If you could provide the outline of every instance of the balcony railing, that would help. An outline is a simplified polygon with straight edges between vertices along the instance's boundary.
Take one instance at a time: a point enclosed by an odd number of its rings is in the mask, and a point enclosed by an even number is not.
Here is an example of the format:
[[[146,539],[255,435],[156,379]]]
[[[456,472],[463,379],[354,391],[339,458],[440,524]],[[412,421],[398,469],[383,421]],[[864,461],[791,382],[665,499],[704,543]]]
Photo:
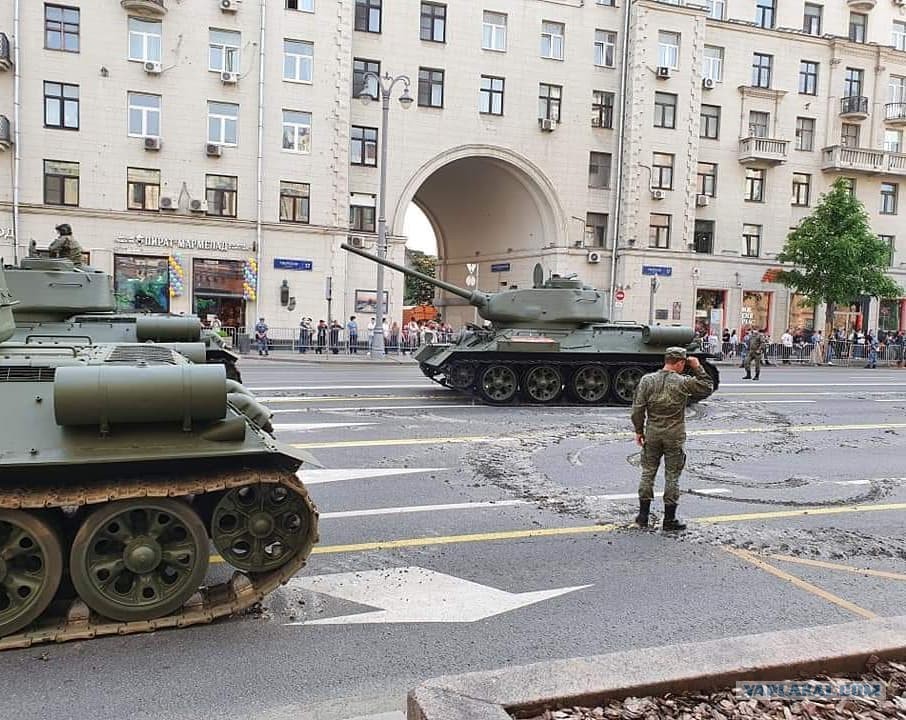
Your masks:
[[[168,11],[163,0],[121,0],[120,4],[125,10],[140,12],[149,15],[157,17],[163,16]]]
[[[10,148],[12,144],[12,135],[10,123],[7,117],[3,115],[0,115],[0,151],[2,151]]]
[[[899,102],[895,103],[887,103],[885,106],[885,117],[886,121],[895,124],[906,124],[906,102]]]
[[[881,150],[862,148],[853,148],[836,145],[824,148],[822,158],[822,169],[826,171],[836,171],[859,172],[873,174],[882,173],[906,176],[906,154],[889,152]]]
[[[840,115],[847,117],[859,117],[864,118],[868,116],[869,112],[868,108],[869,104],[868,98],[864,96],[850,96],[841,99],[841,104]]]
[[[789,141],[785,140],[761,137],[747,137],[739,140],[739,148],[738,159],[741,164],[760,163],[782,163],[786,161]]]
[[[11,67],[12,63],[11,54],[11,46],[8,37],[5,33],[0,32],[0,71],[7,70]]]

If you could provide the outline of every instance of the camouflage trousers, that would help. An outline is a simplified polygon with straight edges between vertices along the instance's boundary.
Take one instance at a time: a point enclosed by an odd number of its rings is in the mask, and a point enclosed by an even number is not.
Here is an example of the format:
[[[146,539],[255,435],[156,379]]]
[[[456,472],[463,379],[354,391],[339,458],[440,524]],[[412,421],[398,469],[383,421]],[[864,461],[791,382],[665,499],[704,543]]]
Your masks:
[[[751,367],[753,363],[755,367],[755,375],[759,377],[762,363],[762,353],[749,353],[746,358],[744,365],[747,374],[751,374]]]
[[[665,473],[665,480],[664,501],[665,505],[674,505],[678,503],[679,495],[679,479],[686,462],[686,456],[684,452],[683,445],[685,438],[664,437],[646,434],[645,441],[641,453],[641,478],[639,486],[639,498],[644,501],[653,499],[655,479],[662,457],[664,461]]]

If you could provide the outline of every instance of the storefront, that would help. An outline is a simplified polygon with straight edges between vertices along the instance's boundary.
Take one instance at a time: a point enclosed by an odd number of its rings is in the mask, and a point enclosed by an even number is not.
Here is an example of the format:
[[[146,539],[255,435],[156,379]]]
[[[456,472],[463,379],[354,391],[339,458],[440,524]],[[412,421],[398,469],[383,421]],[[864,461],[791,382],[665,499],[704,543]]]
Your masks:
[[[815,326],[816,311],[815,307],[809,304],[804,296],[800,294],[795,293],[790,296],[789,318],[788,327],[794,331],[798,329],[813,330]]]
[[[714,289],[698,289],[696,292],[695,331],[702,336],[707,336],[712,332],[720,338],[722,331],[725,326],[726,318],[725,310],[726,306],[726,290]]]
[[[203,319],[209,315],[217,315],[223,327],[245,327],[246,302],[244,292],[245,264],[241,261],[217,259],[195,258],[192,261],[192,284],[193,312]]]
[[[124,311],[166,313],[170,308],[170,299],[169,288],[170,282],[168,257],[116,254],[114,258],[114,290],[118,309]]]
[[[753,327],[762,330],[766,328],[770,335],[771,329],[770,319],[773,296],[773,292],[757,291],[747,291],[743,291],[743,299],[741,313],[741,324],[743,328]]]
[[[887,300],[881,299],[879,305],[879,310],[878,329],[887,332],[897,332],[901,330],[906,330],[906,300],[898,299]]]

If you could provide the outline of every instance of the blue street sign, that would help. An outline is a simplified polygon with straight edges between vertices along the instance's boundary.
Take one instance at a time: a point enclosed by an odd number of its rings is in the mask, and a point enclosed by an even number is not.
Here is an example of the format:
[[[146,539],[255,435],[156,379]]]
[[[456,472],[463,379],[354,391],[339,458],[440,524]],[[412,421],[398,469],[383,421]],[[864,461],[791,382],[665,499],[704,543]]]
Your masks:
[[[303,260],[283,258],[274,258],[273,264],[275,269],[280,269],[300,271],[313,271],[313,262],[308,260]]]
[[[642,265],[642,275],[649,276],[662,276],[667,277],[672,276],[672,266],[654,266]]]
[[[491,265],[491,272],[506,272],[510,271],[511,267],[510,263],[496,263]]]

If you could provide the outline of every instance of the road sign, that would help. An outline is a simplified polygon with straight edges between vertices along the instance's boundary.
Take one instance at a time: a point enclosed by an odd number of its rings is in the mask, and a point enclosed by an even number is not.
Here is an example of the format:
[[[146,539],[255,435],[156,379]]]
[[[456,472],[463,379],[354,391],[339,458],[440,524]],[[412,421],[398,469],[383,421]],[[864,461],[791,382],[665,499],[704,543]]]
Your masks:
[[[625,293],[624,291],[620,289],[615,292],[615,297],[616,301],[623,301],[625,298]]]
[[[476,285],[476,277],[473,275],[468,275],[465,279],[465,285],[468,287],[475,287]]]
[[[496,263],[491,265],[491,271],[496,273],[501,272],[509,272],[511,268],[511,264],[507,262],[508,263]]]
[[[642,275],[651,276],[663,276],[667,277],[672,276],[672,266],[656,266],[642,265]]]
[[[301,271],[309,271],[313,270],[313,262],[309,260],[305,260],[285,258],[274,258],[273,265],[275,269],[281,269]]]

